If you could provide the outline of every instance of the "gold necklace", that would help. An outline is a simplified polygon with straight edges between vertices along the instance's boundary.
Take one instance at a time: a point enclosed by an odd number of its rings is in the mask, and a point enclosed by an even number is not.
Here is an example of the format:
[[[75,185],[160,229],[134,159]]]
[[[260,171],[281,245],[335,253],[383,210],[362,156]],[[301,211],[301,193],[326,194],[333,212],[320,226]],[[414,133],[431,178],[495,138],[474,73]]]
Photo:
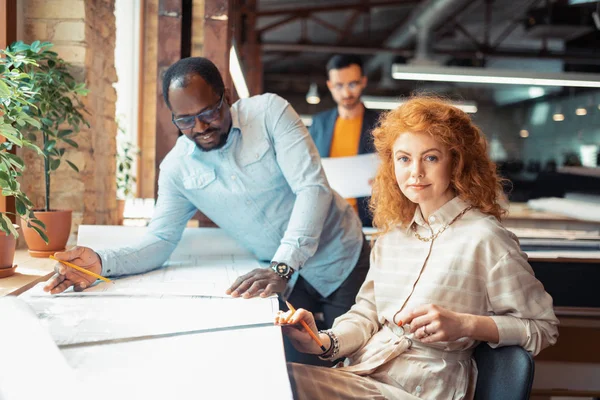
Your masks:
[[[426,242],[433,241],[453,223],[461,217],[467,212],[474,207],[470,206],[466,208],[447,224],[444,226],[437,232],[433,234],[429,237],[423,237],[418,234],[416,230],[416,224],[413,224],[412,228],[414,233],[415,237],[421,241]]]

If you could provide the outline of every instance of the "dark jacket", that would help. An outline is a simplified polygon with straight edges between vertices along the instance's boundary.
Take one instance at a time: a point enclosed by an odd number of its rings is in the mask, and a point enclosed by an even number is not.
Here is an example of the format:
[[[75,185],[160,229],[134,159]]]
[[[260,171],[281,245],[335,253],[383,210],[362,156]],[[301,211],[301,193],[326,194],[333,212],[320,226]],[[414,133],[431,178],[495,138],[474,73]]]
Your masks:
[[[337,107],[320,113],[313,116],[312,123],[309,130],[321,157],[329,157],[335,125],[338,115]],[[361,131],[361,134],[359,143],[358,154],[375,153],[371,131],[376,127],[379,117],[379,113],[369,109],[365,109]],[[362,222],[363,226],[372,226],[372,218],[368,208],[368,202],[371,197],[357,198],[359,215]]]

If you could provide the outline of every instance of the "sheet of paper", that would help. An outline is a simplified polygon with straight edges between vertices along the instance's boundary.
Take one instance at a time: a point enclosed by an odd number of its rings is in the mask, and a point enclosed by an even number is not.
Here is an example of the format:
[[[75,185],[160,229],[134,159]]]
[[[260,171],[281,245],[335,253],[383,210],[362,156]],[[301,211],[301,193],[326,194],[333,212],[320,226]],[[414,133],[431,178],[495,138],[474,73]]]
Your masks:
[[[364,154],[351,157],[322,158],[322,165],[330,185],[330,186],[344,198],[367,197],[371,195],[371,180],[375,177],[377,168],[379,164],[379,160],[376,154]]]
[[[600,240],[600,231],[596,230],[591,231],[564,229],[553,229],[531,228],[510,227],[508,229],[520,238],[524,238],[541,239],[539,238],[552,239],[577,240]]]
[[[25,302],[15,297],[9,296],[0,298],[0,400],[56,399],[72,399],[79,398],[84,389],[75,378],[75,372],[68,364],[53,341],[47,329],[41,325],[34,313]],[[60,389],[60,382],[69,382],[69,389],[65,391]]]
[[[534,250],[526,252],[530,260],[530,261],[541,258],[549,258],[558,259],[563,258],[586,259],[595,259],[600,260],[600,251],[572,251],[568,250],[556,251],[542,251]]]
[[[135,338],[185,332],[202,331],[256,324],[272,324],[278,308],[277,298],[240,299],[216,297],[133,297],[111,296],[64,296],[62,297],[31,297],[25,298],[42,323],[47,328],[55,342],[60,345],[71,345],[84,343],[107,342],[128,338]]]
[[[225,292],[237,278],[261,266],[259,262],[249,257],[228,255],[224,256],[200,256],[179,254],[171,256],[176,260],[170,260],[162,267],[143,274],[111,279],[114,283],[100,282],[82,292],[74,293],[71,287],[60,296],[68,296],[73,295],[80,296],[104,294],[151,296],[213,296],[230,297]],[[24,296],[43,297],[52,296],[42,290],[43,284],[39,284],[29,291],[25,292]]]
[[[293,398],[286,367],[280,328],[275,326],[187,335],[106,345],[100,345],[63,349],[63,354],[69,363],[77,372],[78,380],[85,386],[93,389],[86,392],[86,399],[89,393],[96,399],[237,399],[285,400]]]
[[[577,219],[587,221],[600,222],[600,204],[593,202],[552,197],[550,198],[543,198],[530,200],[526,203],[531,209],[546,211],[568,216]]]

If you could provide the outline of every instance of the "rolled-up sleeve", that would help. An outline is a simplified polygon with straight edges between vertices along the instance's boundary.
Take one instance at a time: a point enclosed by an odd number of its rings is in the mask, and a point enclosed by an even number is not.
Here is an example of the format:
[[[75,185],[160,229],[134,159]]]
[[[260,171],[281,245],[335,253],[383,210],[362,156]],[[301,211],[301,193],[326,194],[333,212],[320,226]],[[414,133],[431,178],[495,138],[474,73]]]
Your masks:
[[[511,250],[500,259],[493,268],[489,270],[487,282],[488,295],[491,308],[492,318],[496,324],[499,332],[499,340],[497,344],[489,343],[491,347],[514,345],[520,345],[535,356],[545,348],[556,343],[558,336],[558,320],[554,314],[552,297],[545,290],[541,282],[535,277],[532,269],[528,262],[524,253],[519,250]]]

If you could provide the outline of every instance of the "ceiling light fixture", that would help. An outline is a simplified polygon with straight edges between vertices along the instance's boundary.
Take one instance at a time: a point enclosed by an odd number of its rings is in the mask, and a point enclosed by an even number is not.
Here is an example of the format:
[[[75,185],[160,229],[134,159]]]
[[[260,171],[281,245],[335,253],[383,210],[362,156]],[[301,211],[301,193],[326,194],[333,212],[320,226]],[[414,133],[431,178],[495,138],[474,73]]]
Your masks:
[[[230,48],[230,52],[229,67],[231,76],[237,93],[239,98],[249,98],[249,91],[236,50],[235,45]]]
[[[413,66],[402,64],[392,64],[392,78],[402,80],[435,81],[492,84],[500,84],[542,86],[585,87],[600,88],[600,74],[578,73],[550,73],[532,72],[464,67],[443,67]]]
[[[575,111],[575,114],[579,116],[583,116],[587,115],[587,111],[586,108],[582,107],[578,107]]]
[[[559,122],[564,121],[565,117],[563,113],[561,112],[561,108],[557,106],[552,118],[553,118],[554,121]]]
[[[528,93],[531,99],[536,98],[537,98],[545,95],[545,91],[543,88],[537,87],[531,87],[528,89]]]
[[[391,110],[396,108],[407,100],[390,97],[368,96],[362,96],[361,99],[365,107],[369,109],[386,110]],[[453,102],[450,104],[468,113],[475,113],[478,111],[477,106],[475,102]]]
[[[306,95],[306,99],[307,103],[315,105],[320,103],[320,97],[318,92],[318,88],[317,84],[313,82],[314,83],[311,83],[308,91]]]
[[[526,129],[522,129],[519,134],[521,138],[525,138],[529,137],[529,133]]]

